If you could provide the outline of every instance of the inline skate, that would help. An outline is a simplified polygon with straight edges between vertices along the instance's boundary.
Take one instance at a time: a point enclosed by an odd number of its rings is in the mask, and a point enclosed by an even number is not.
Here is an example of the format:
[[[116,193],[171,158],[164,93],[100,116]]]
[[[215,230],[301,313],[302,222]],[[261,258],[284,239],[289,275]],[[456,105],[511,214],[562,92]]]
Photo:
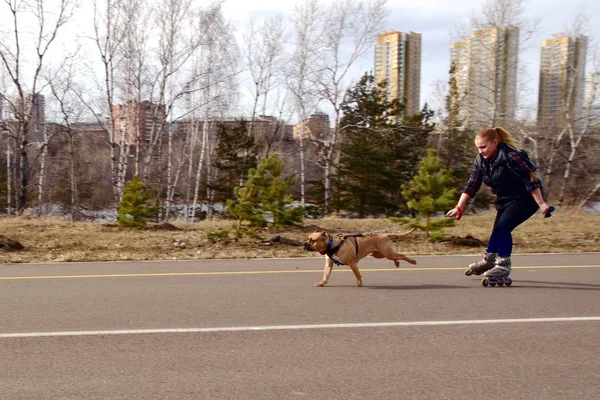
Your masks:
[[[487,271],[493,269],[497,254],[495,253],[489,253],[485,250],[483,253],[483,259],[474,263],[469,264],[468,268],[465,272],[465,275],[468,276],[475,274],[476,275],[480,275]]]
[[[499,286],[509,286],[512,284],[512,280],[509,276],[511,272],[511,261],[510,257],[496,257],[495,266],[491,269],[483,273],[484,277],[481,282],[481,286],[485,287],[492,286],[490,287]]]

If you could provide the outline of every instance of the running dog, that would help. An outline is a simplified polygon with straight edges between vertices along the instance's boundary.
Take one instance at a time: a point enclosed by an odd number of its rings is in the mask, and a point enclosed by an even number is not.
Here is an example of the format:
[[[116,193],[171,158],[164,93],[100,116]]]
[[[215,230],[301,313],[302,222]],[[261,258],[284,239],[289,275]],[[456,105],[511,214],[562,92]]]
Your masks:
[[[341,236],[334,236],[323,231],[316,231],[309,235],[307,240],[303,243],[304,249],[311,252],[316,251],[325,256],[325,266],[323,279],[314,286],[326,286],[333,268],[333,264],[344,265],[348,265],[352,270],[356,279],[356,287],[362,287],[362,277],[359,271],[357,263],[369,254],[376,258],[386,258],[393,261],[396,267],[399,268],[399,260],[403,260],[412,264],[416,264],[416,261],[398,252],[388,235],[378,233]]]

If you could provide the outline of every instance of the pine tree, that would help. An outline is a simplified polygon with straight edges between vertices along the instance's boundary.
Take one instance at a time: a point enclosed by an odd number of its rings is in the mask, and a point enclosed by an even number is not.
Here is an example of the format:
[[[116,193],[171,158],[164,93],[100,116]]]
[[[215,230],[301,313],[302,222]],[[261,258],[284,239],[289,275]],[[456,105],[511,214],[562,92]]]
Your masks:
[[[398,100],[388,101],[384,83],[377,84],[374,77],[366,73],[356,85],[348,91],[343,108],[344,116],[341,123],[345,136],[342,146],[336,182],[336,198],[334,204],[336,208],[356,213],[360,217],[371,215],[389,215],[408,210],[401,203],[401,185],[408,182],[416,171],[415,167],[425,151],[428,134],[434,126],[428,122],[433,114],[426,106],[420,114],[402,119],[403,107]]]
[[[267,222],[263,216],[263,212],[260,207],[257,188],[249,185],[245,186],[239,186],[234,188],[234,199],[228,199],[226,209],[229,215],[236,219],[235,230],[237,234],[237,237],[241,236],[243,229],[243,223],[248,222],[250,227],[263,227],[267,225]]]
[[[248,222],[250,227],[263,227],[269,224],[263,214],[270,213],[273,219],[271,226],[290,226],[302,222],[304,211],[302,207],[292,207],[291,204],[293,200],[292,196],[286,193],[290,187],[294,185],[295,178],[293,174],[281,179],[285,165],[277,154],[273,154],[261,161],[257,169],[249,170],[248,182],[243,187],[235,188],[235,198],[227,201],[227,212],[237,220],[237,228],[238,234],[242,229],[242,222]]]
[[[291,174],[284,178],[280,178],[284,170],[285,166],[284,162],[280,159],[276,153],[262,160],[258,169],[249,182],[259,188],[259,196],[263,211],[273,214],[273,226],[291,226],[302,222],[304,211],[302,207],[291,207],[293,197],[287,193],[288,189],[294,185],[295,181],[295,176]]]
[[[372,75],[365,74],[354,87],[349,90],[343,108],[344,116],[341,122],[345,132],[345,138],[342,144],[336,184],[336,197],[333,202],[336,208],[356,213],[358,217],[362,218],[369,214],[379,214],[383,210],[395,207],[389,201],[389,196],[380,193],[391,182],[387,173],[389,160],[384,147],[388,135],[399,115],[399,106],[397,102],[393,105],[387,101],[383,85],[377,85]]]
[[[218,126],[217,135],[217,146],[215,150],[215,160],[214,165],[218,172],[217,179],[208,186],[217,193],[215,201],[231,199],[234,197],[234,189],[247,179],[248,171],[252,168],[256,168],[257,162],[257,148],[254,137],[247,134],[246,121],[240,121],[239,125],[234,127],[228,127],[221,124]]]
[[[135,175],[132,180],[128,181],[125,186],[119,205],[118,216],[118,225],[124,227],[137,227],[146,225],[148,218],[155,216],[158,211],[159,207],[150,205],[150,192],[140,180]]]
[[[452,219],[444,219],[433,222],[429,220],[434,214],[445,211],[453,206],[456,200],[455,196],[456,190],[452,188],[452,172],[443,168],[433,149],[428,149],[428,155],[421,160],[419,170],[410,183],[402,186],[402,194],[406,198],[408,207],[418,212],[423,221],[423,225],[417,225],[417,227],[424,230],[429,238],[431,231],[439,231],[431,238],[438,239],[442,234],[439,230],[444,226],[450,225],[455,221]]]

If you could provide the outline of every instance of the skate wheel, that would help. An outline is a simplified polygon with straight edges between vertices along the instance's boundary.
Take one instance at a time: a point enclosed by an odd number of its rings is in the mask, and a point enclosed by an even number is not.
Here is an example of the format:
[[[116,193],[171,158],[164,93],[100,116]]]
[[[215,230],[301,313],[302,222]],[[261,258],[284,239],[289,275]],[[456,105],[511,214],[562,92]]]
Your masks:
[[[481,282],[481,286],[484,287],[488,287],[488,279],[486,278],[487,279],[482,279]]]
[[[465,275],[468,276],[472,275],[473,273],[473,271],[469,269],[465,271]]]
[[[511,286],[512,282],[512,279],[508,278],[507,277],[507,281],[505,283],[506,286]]]
[[[497,283],[498,287],[504,286],[504,282],[501,281]]]
[[[496,285],[496,283],[494,282],[489,282],[489,286],[491,287],[495,287]]]

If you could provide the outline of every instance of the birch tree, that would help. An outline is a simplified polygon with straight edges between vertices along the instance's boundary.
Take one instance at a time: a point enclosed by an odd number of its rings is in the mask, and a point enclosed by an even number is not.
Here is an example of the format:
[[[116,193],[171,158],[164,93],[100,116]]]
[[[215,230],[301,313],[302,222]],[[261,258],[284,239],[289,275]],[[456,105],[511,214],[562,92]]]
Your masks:
[[[198,144],[199,150],[193,145],[189,146],[188,169],[188,180],[186,190],[186,201],[187,217],[194,221],[197,207],[200,201],[202,185],[202,176],[209,184],[213,176],[211,169],[211,155],[214,150],[214,127],[212,122],[214,118],[233,108],[236,104],[236,79],[239,72],[239,54],[234,40],[231,26],[226,23],[220,10],[213,15],[207,14],[199,21],[203,39],[193,67],[197,77],[192,94],[193,101],[190,105],[192,113],[191,129],[187,129],[188,135],[194,135],[188,139]],[[206,198],[211,199],[210,189],[206,186]],[[208,200],[209,218],[212,210],[210,199]],[[199,151],[198,158],[194,160],[195,149]]]
[[[118,116],[113,111],[118,99],[118,93],[119,83],[117,79],[120,71],[124,65],[123,49],[125,45],[132,15],[125,12],[129,0],[93,0],[93,35],[92,39],[99,55],[101,66],[101,82],[97,82],[102,106],[98,109],[91,100],[82,96],[81,100],[97,118],[99,123],[107,133],[107,140],[110,147],[110,170],[113,189],[113,204],[118,204],[124,183],[122,173],[126,168],[122,163],[121,154],[125,153],[123,134],[117,134],[121,131],[118,122]]]
[[[566,28],[564,32],[555,36],[562,38],[566,37],[572,44],[572,48],[567,57],[561,60],[561,70],[553,74],[552,79],[556,81],[554,92],[556,97],[557,105],[554,125],[539,134],[540,139],[546,141],[544,167],[544,181],[547,189],[550,193],[556,179],[559,183],[556,205],[560,206],[564,204],[578,159],[584,159],[580,146],[589,133],[598,123],[594,105],[597,100],[597,87],[593,80],[589,82],[588,95],[584,102],[584,88],[586,73],[587,57],[588,51],[592,56],[589,64],[592,68],[592,76],[599,72],[596,46],[591,39],[585,35],[588,22],[585,14],[579,13]],[[563,170],[560,178],[554,176],[557,169]],[[544,121],[537,121],[544,126],[548,124]],[[583,165],[582,173],[588,169]]]
[[[74,124],[82,120],[84,112],[83,105],[78,101],[81,96],[78,92],[79,89],[76,81],[78,56],[77,50],[70,56],[65,58],[64,62],[60,65],[49,75],[45,76],[46,81],[53,98],[58,108],[58,120],[63,128],[61,133],[67,136],[68,171],[69,181],[69,213],[72,222],[76,220],[80,217],[79,174],[78,170],[81,168],[77,161],[81,156],[80,148],[77,141],[77,134]]]
[[[230,27],[226,24],[222,15],[221,2],[217,1],[204,8],[198,8],[189,0],[171,0],[167,4],[159,8],[157,21],[161,35],[158,56],[160,74],[157,80],[158,104],[165,104],[165,119],[170,121],[166,130],[167,142],[166,171],[167,175],[165,186],[167,195],[165,200],[166,218],[168,217],[177,182],[182,169],[182,164],[173,168],[173,122],[180,118],[174,113],[178,113],[188,94],[227,84],[237,72],[231,58],[233,41],[230,32]],[[143,168],[147,171],[153,152],[161,149],[161,125],[152,130],[149,148]],[[202,69],[193,63],[202,57],[210,59],[213,63],[206,63]],[[221,95],[220,90],[216,89],[214,93]]]
[[[308,116],[308,112],[316,106],[315,94],[316,90],[310,78],[316,66],[317,56],[319,52],[319,44],[323,29],[322,16],[322,10],[317,0],[306,0],[305,2],[297,5],[293,10],[291,17],[294,34],[294,49],[287,64],[286,75],[286,85],[292,96],[297,122],[302,123]],[[305,140],[310,138],[310,132],[306,129],[302,129],[298,136],[299,152],[300,199],[301,205],[305,206],[306,167],[305,162]]]
[[[259,24],[253,19],[243,37],[244,45],[244,54],[252,82],[252,90],[253,100],[250,120],[248,126],[248,134],[252,134],[257,113],[260,109],[262,116],[266,115],[269,94],[280,82],[283,63],[284,49],[283,44],[285,39],[284,30],[284,20],[282,15],[277,15]],[[258,104],[262,100],[262,106]]]
[[[62,28],[69,20],[72,15],[76,2],[71,0],[59,0],[52,10],[47,10],[44,0],[4,0],[0,8],[0,12],[9,16],[9,24],[1,28],[0,39],[0,57],[1,65],[10,80],[12,89],[9,91],[14,97],[3,94],[4,99],[16,120],[16,126],[14,133],[17,148],[15,153],[17,157],[14,167],[18,167],[15,175],[19,177],[17,208],[18,212],[22,212],[29,204],[28,194],[30,173],[29,158],[29,145],[33,134],[42,130],[44,126],[35,126],[33,119],[34,115],[35,103],[41,101],[40,92],[40,77],[44,67],[48,53]]]
[[[0,68],[0,147],[2,150],[4,173],[6,180],[5,208],[8,215],[12,214],[15,204],[14,198],[15,176],[16,172],[14,167],[15,163],[15,152],[17,140],[16,132],[4,119],[3,114],[7,113],[6,109],[7,103],[6,97],[7,89],[7,79],[5,68]]]
[[[352,83],[349,75],[353,66],[371,47],[385,20],[385,0],[364,1],[360,0],[340,1],[333,2],[325,12],[322,43],[316,63],[317,68],[313,71],[311,76],[319,98],[326,103],[327,107],[333,114],[331,133],[323,139],[312,138],[322,149],[322,163],[325,184],[324,201],[327,210],[331,200],[331,180],[335,173],[335,166],[339,159],[339,147],[343,139],[344,127],[340,125],[344,95]]]
[[[600,112],[597,107],[600,102],[600,81],[598,77],[600,73],[600,63],[597,46],[587,41],[588,47],[592,56],[589,64],[592,68],[587,84],[587,93],[581,93],[584,86],[585,74],[585,64],[576,66],[568,75],[567,82],[567,97],[560,100],[564,101],[563,111],[566,124],[559,134],[555,143],[559,143],[565,134],[568,141],[568,152],[557,201],[557,205],[563,205],[571,182],[571,176],[576,159],[582,156],[580,146],[589,133],[600,126]],[[572,34],[581,37],[584,29],[584,25],[579,25],[576,20]],[[576,96],[584,97],[583,108],[572,107],[576,102]],[[591,193],[587,194],[583,201],[589,200],[597,190],[592,189]],[[579,51],[586,51],[582,47]]]

